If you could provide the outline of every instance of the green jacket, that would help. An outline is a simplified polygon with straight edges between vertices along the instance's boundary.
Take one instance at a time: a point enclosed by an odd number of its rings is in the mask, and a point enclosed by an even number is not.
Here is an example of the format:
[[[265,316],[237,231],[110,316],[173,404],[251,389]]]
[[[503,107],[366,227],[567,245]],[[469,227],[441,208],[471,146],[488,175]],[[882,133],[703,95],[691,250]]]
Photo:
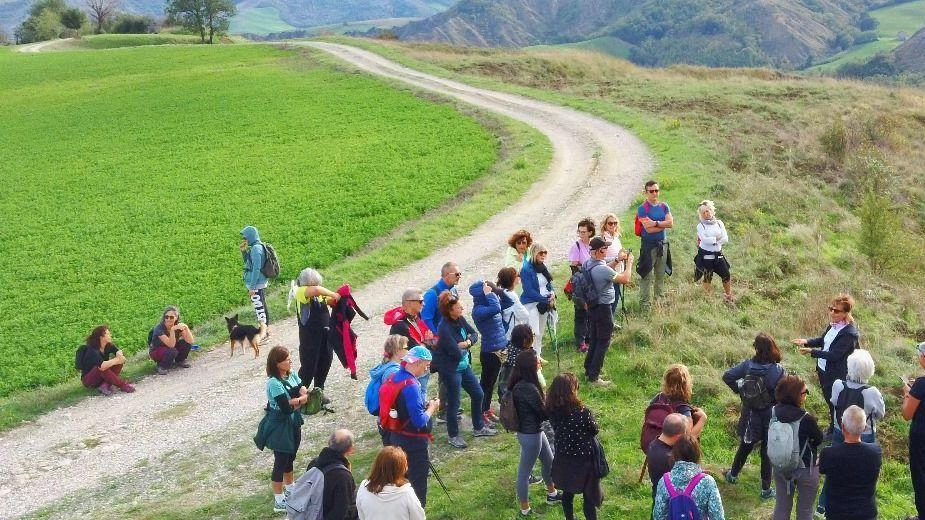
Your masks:
[[[262,451],[265,447],[277,452],[296,454],[297,450],[294,431],[304,423],[301,412],[297,410],[290,412],[280,411],[267,407],[265,417],[259,422],[257,434],[253,438],[258,449]]]

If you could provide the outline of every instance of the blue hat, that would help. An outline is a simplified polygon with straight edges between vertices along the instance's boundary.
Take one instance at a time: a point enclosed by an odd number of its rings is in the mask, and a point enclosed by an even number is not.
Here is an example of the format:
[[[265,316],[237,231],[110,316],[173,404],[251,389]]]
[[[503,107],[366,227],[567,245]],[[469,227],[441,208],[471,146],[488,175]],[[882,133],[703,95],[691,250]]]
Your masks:
[[[432,361],[432,355],[430,351],[425,347],[421,346],[416,346],[411,348],[407,354],[402,357],[402,361],[409,363],[413,363],[419,361],[419,360]]]

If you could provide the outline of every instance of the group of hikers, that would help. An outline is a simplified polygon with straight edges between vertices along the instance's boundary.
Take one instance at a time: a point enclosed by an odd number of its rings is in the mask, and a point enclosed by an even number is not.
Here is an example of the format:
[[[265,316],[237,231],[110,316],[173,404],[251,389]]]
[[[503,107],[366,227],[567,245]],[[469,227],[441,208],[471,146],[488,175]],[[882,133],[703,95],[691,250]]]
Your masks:
[[[260,448],[273,450],[273,508],[294,518],[314,518],[308,497],[321,496],[316,513],[325,520],[424,518],[431,465],[429,450],[437,425],[445,424],[448,445],[463,450],[469,445],[460,433],[462,390],[469,394],[472,438],[497,436],[499,423],[516,434],[521,453],[514,484],[521,516],[531,516],[529,485],[543,483],[546,504],[561,504],[567,520],[575,519],[574,496],[583,495],[584,518],[595,520],[604,498],[601,482],[608,470],[595,416],[579,399],[579,377],[566,371],[545,382],[543,340],[547,328],[557,322],[559,304],[547,261],[549,250],[524,229],[510,236],[504,262],[494,281],[475,280],[467,287],[473,302],[470,325],[459,292],[463,274],[456,262],[445,262],[433,287],[403,289],[399,305],[383,314],[389,333],[380,363],[371,369],[364,405],[373,416],[383,445],[367,477],[357,490],[347,457],[354,451],[352,432],[338,428],[304,476],[294,479],[294,463],[301,440],[302,411],[314,391],[322,395],[333,356],[328,334],[330,311],[346,294],[325,288],[321,274],[313,268],[303,269],[291,287],[299,330],[299,370],[294,370],[289,349],[275,345],[267,355],[266,412],[254,440]],[[838,295],[828,308],[832,322],[819,337],[793,339],[799,353],[815,358],[819,384],[829,412],[822,422],[803,408],[810,388],[800,377],[786,373],[775,338],[760,332],[753,342],[754,355],[726,371],[722,379],[741,399],[738,450],[722,480],[736,485],[750,452],[759,447],[761,500],[775,499],[774,520],[790,519],[795,496],[797,519],[869,520],[877,518],[876,489],[882,454],[876,439],[876,423],[887,413],[881,392],[869,384],[876,364],[868,351],[860,349],[852,296]],[[669,206],[661,200],[658,182],[645,183],[645,202],[638,207],[633,231],[642,239],[638,260],[621,245],[619,218],[610,212],[602,217],[600,234],[591,218],[579,220],[576,240],[565,253],[573,274],[562,288],[574,307],[574,348],[584,355],[584,382],[607,388],[603,364],[615,330],[615,317],[634,268],[639,277],[641,313],[664,297],[664,276],[673,272],[667,230],[674,226]],[[725,516],[717,481],[702,470],[699,438],[708,421],[705,411],[692,404],[694,381],[686,366],[674,363],[664,372],[660,391],[645,410],[640,443],[651,482],[653,519],[696,518],[722,520]],[[722,251],[729,237],[712,201],[705,200],[698,206],[696,277],[710,294],[713,274],[720,276],[725,302],[734,303],[729,264]],[[82,367],[84,384],[109,395],[113,388],[135,389],[118,375],[125,358],[112,344],[107,326],[97,327],[89,337]],[[910,464],[918,516],[925,514],[925,414],[919,405],[925,397],[925,376],[903,384],[902,416],[913,423],[910,430]],[[175,307],[168,307],[149,337],[150,354],[160,373],[174,366],[189,367],[186,359],[194,339]],[[250,225],[241,231],[245,281],[261,330],[269,323],[264,292],[268,279],[261,270],[270,253]],[[472,349],[479,348],[480,375],[475,374]],[[925,369],[925,341],[917,347],[919,363]],[[432,372],[437,374],[436,396],[428,392]],[[817,501],[821,473],[826,477]]]

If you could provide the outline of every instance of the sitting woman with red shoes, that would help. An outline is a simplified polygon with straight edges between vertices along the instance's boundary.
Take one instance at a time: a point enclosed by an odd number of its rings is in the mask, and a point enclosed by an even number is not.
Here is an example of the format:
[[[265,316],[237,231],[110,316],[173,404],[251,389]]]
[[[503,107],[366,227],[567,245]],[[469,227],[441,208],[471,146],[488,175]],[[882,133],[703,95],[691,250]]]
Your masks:
[[[95,328],[85,340],[85,348],[78,359],[82,374],[81,382],[86,388],[98,388],[103,395],[112,395],[114,388],[118,388],[122,391],[128,393],[134,392],[135,388],[126,380],[119,376],[126,360],[123,352],[112,343],[112,337],[108,325],[102,325]]]

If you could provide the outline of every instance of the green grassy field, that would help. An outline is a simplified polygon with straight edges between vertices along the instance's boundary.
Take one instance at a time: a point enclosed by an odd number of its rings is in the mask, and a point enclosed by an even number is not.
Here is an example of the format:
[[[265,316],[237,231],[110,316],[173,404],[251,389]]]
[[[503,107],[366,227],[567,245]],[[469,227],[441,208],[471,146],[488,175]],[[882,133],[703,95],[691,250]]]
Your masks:
[[[870,15],[879,22],[877,33],[880,38],[876,41],[854,46],[834,57],[825,63],[810,68],[806,70],[830,73],[835,71],[841,66],[847,63],[860,62],[870,58],[879,53],[891,51],[903,42],[897,36],[903,31],[909,38],[919,29],[925,26],[925,0],[915,0],[870,11]]]
[[[254,223],[282,257],[284,282],[306,265],[323,267],[361,248],[372,239],[438,205],[480,176],[496,159],[496,141],[473,119],[361,76],[343,74],[313,58],[310,52],[287,52],[264,46],[198,46],[179,48],[137,48],[101,56],[88,52],[29,55],[0,53],[0,179],[0,212],[9,216],[0,253],[0,282],[10,289],[0,308],[12,333],[0,347],[0,395],[73,378],[73,351],[95,324],[110,322],[116,343],[131,353],[145,348],[143,339],[166,303],[179,304],[187,321],[198,324],[246,301],[237,246],[241,227]],[[35,351],[38,361],[16,354]]]
[[[184,44],[200,44],[200,37],[192,35],[166,34],[102,34],[86,36],[69,44],[74,48],[99,50],[103,49],[157,45]]]
[[[275,7],[256,7],[241,12],[233,18],[229,30],[232,34],[250,33],[257,34],[266,34],[277,32],[292,30],[296,28],[281,20],[279,12]]]
[[[528,49],[544,50],[545,49],[575,49],[588,50],[600,52],[624,59],[628,58],[630,53],[631,45],[615,37],[602,37],[573,43],[554,45],[540,45],[528,47]]]

